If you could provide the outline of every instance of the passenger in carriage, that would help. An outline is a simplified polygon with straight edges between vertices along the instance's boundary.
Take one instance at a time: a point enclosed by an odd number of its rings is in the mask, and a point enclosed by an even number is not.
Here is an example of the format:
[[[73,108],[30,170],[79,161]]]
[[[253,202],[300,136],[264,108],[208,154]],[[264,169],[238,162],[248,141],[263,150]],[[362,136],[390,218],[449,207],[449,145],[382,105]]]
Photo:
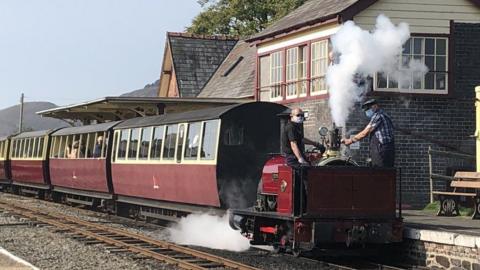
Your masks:
[[[102,152],[103,140],[104,140],[103,136],[98,136],[97,139],[94,149],[93,156],[95,158],[100,158],[102,156]]]
[[[70,152],[67,152],[67,157],[70,159],[76,159],[79,151],[79,143],[78,141],[74,141],[72,145],[72,148]]]

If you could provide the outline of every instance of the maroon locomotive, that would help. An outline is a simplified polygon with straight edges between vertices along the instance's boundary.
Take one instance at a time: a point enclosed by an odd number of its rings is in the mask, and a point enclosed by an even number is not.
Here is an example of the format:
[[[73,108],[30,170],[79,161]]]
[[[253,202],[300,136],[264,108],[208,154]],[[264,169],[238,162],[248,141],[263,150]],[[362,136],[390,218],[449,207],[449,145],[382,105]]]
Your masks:
[[[320,157],[314,152],[309,154],[309,159],[314,166],[301,167],[296,171],[286,164],[285,158],[279,154],[272,155],[264,167],[258,190],[257,202],[253,207],[241,209],[231,209],[230,214],[230,225],[235,229],[241,230],[244,235],[252,239],[252,244],[271,245],[278,251],[290,251],[297,255],[304,251],[320,247],[356,246],[370,244],[386,244],[402,241],[403,224],[400,211],[397,217],[396,196],[396,170],[392,168],[361,167],[354,161],[340,155],[340,134],[338,129],[329,132],[323,127],[320,132],[327,145],[327,152]]]

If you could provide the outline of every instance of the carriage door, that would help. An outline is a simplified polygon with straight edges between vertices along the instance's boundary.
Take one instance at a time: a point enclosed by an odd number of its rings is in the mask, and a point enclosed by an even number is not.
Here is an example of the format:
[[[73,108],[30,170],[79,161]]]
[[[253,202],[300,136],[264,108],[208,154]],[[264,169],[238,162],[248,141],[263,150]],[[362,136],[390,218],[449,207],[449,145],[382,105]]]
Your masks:
[[[187,124],[185,123],[183,124],[179,124],[179,128],[178,133],[177,140],[176,159],[177,163],[180,163],[182,159],[183,153],[183,149],[184,141],[186,130]]]

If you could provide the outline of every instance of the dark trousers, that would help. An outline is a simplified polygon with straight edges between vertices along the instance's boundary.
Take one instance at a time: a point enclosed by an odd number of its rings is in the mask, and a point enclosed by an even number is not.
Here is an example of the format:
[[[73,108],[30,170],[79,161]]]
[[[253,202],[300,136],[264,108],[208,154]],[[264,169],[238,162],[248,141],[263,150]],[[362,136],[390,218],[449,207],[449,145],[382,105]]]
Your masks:
[[[370,154],[372,162],[372,167],[394,167],[395,151],[394,142],[387,143],[382,145],[375,136],[372,136],[370,143]]]

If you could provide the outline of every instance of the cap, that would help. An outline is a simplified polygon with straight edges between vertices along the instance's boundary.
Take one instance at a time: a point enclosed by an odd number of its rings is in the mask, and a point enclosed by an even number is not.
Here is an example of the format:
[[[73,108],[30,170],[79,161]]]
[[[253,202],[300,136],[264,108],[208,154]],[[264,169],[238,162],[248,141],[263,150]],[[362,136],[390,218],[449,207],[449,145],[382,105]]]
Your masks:
[[[371,99],[366,101],[361,105],[361,107],[364,111],[365,110],[369,109],[372,105],[377,104],[378,104],[376,100],[375,99]]]

